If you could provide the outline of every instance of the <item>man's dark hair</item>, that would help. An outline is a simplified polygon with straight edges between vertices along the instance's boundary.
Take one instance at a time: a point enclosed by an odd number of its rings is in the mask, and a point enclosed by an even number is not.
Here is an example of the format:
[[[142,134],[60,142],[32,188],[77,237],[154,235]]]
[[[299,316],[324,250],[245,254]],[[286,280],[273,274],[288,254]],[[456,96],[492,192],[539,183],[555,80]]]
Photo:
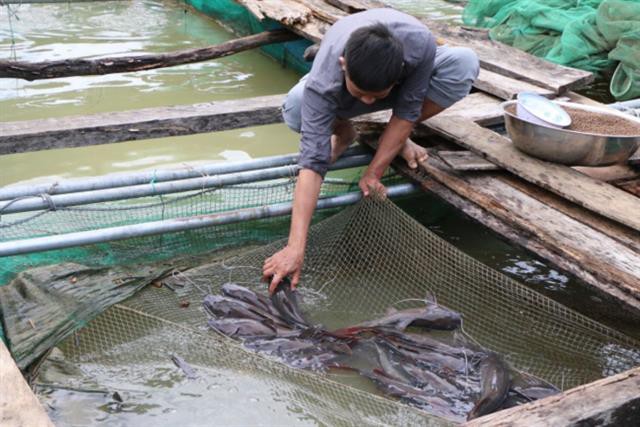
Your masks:
[[[358,88],[365,91],[376,92],[386,90],[396,83],[400,77],[403,65],[403,47],[399,40],[393,36],[387,27],[380,23],[359,28],[350,35],[344,51],[347,73],[349,77]]]

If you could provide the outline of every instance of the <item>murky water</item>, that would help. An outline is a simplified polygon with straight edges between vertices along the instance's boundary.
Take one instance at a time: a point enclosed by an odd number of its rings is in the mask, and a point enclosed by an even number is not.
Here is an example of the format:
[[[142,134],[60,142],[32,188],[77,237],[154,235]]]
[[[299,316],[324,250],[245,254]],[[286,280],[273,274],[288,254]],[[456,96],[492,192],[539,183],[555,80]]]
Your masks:
[[[142,72],[66,78],[28,82],[16,79],[0,79],[0,121],[12,121],[47,118],[213,101],[285,93],[299,78],[294,72],[284,69],[274,61],[256,50],[213,61]],[[234,37],[212,19],[185,7],[178,1],[135,0],[128,1],[18,5],[0,7],[0,58],[37,61],[76,57],[92,57],[165,52],[209,46]],[[274,125],[228,132],[122,143],[105,146],[37,152],[0,157],[0,185],[61,177],[100,175],[108,172],[147,169],[187,162],[206,162],[243,159],[297,151],[298,138],[283,125]]]
[[[247,52],[215,61],[143,72],[25,82],[17,79],[0,79],[0,121],[27,120],[174,105],[284,93],[297,81],[299,76],[258,52]],[[160,52],[208,46],[234,37],[214,21],[173,0],[132,0],[125,1],[0,6],[0,58],[36,61],[74,57],[91,57]],[[172,365],[154,365],[150,372],[140,371],[136,380],[147,379],[136,407],[121,405],[110,395],[63,390],[52,391],[44,400],[58,408],[51,412],[67,425],[86,425],[91,422],[130,425],[161,419],[181,424],[176,408],[192,407],[193,419],[215,419],[221,424],[248,424],[267,412],[264,423],[318,424],[302,410],[289,404],[251,376],[234,376],[232,381],[221,372],[211,372],[208,382],[186,383],[182,377],[176,378]],[[159,168],[178,164],[247,159],[297,151],[298,138],[282,124],[219,133],[123,143],[92,147],[0,156],[0,185],[127,171]],[[612,310],[595,295],[586,291],[578,282],[525,252],[511,246],[429,195],[399,202],[403,208],[423,223],[476,258],[524,282],[559,301],[631,334],[638,333],[636,326],[611,315]],[[413,14],[456,21],[460,6],[442,1],[422,2],[411,0],[394,0],[395,5]],[[206,395],[211,387],[227,390],[226,399],[194,407],[192,397]],[[148,394],[155,389],[171,390],[161,400]],[[126,384],[113,383],[112,389],[127,389]],[[230,420],[226,412],[242,413]],[[105,380],[110,372],[96,372]],[[131,390],[129,398],[141,390]]]

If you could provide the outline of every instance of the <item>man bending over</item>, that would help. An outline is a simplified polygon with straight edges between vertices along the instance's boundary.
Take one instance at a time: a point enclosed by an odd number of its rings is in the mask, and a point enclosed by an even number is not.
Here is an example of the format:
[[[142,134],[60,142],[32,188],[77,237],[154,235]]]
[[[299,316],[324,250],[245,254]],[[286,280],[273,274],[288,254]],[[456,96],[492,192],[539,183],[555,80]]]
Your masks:
[[[403,157],[412,169],[427,158],[426,150],[408,139],[415,124],[423,121],[444,110],[468,94],[479,70],[478,60],[474,52],[466,48],[437,47],[433,36],[425,25],[412,16],[390,9],[374,9],[344,17],[335,23],[326,33],[311,69],[288,94],[283,106],[284,120],[291,129],[301,134],[299,164],[301,168],[295,188],[290,232],[287,246],[266,260],[263,267],[263,279],[270,282],[271,293],[283,278],[290,275],[293,287],[298,284],[303,263],[308,231],[324,177],[329,167],[356,138],[356,133],[349,119],[362,114],[392,108],[393,114],[380,138],[376,154],[358,183],[365,197],[374,191],[386,193],[380,178],[396,155]]]

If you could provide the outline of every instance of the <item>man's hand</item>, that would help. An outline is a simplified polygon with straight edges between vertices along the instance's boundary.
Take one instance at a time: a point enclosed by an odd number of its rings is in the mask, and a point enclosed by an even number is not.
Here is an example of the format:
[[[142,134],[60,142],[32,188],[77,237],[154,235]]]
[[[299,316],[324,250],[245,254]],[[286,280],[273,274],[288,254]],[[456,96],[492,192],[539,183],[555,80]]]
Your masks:
[[[270,281],[269,290],[270,294],[274,292],[281,280],[287,276],[291,275],[291,284],[294,289],[299,284],[304,257],[304,250],[299,250],[295,249],[290,246],[287,246],[272,256],[266,259],[263,266],[263,273],[262,280],[269,283]]]
[[[386,190],[385,186],[381,183],[380,179],[373,173],[365,173],[361,178],[359,182],[359,186],[365,197],[368,197],[371,193],[376,193],[383,197],[387,196],[386,195]]]

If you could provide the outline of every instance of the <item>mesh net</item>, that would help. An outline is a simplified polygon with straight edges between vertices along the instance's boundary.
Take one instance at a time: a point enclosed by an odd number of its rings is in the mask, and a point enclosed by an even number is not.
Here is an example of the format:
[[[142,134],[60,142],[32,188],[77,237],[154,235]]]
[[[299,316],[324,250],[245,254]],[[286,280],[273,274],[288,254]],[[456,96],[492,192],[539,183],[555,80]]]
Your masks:
[[[74,207],[66,207],[42,211],[6,215],[0,216],[0,242],[47,236],[170,219],[225,212],[291,201],[295,183],[294,179],[247,185],[230,186],[193,192],[186,194],[158,196]],[[233,224],[219,227],[133,239],[105,244],[88,245],[78,248],[3,258],[0,264],[0,287],[20,272],[31,267],[73,260],[92,266],[106,266],[154,261],[172,258],[186,253],[198,253],[253,241],[258,242],[270,241],[286,232],[288,221],[280,219],[265,219],[242,224]],[[334,178],[323,184],[321,197],[329,197],[343,194],[357,188],[357,181]],[[390,176],[384,179],[389,183],[398,182],[398,178]]]
[[[463,13],[463,20],[466,24],[489,28],[491,38],[513,46],[556,63],[597,72],[617,67],[616,77],[611,81],[610,90],[617,100],[630,99],[640,96],[640,34],[636,25],[640,19],[640,0],[589,0],[585,1],[567,0],[470,0]]]
[[[563,306],[470,258],[419,224],[391,202],[369,198],[313,226],[310,234],[300,291],[304,300],[303,309],[316,321],[331,329],[378,317],[391,305],[401,308],[422,304],[414,301],[431,292],[439,303],[462,313],[464,334],[490,349],[503,354],[513,367],[546,380],[564,389],[619,372],[640,364],[640,343]],[[268,388],[273,399],[284,399],[316,422],[333,425],[348,424],[422,424],[442,421],[353,387],[356,380],[334,375],[310,373],[291,369],[274,360],[246,351],[237,343],[208,330],[201,304],[204,294],[217,294],[224,282],[234,282],[264,293],[264,284],[259,283],[263,259],[283,246],[283,240],[230,257],[182,270],[165,279],[166,288],[147,287],[135,296],[109,309],[60,346],[65,362],[84,369],[85,374],[101,371],[106,383],[96,385],[107,389],[115,384],[148,384],[149,379],[139,373],[168,360],[168,354],[176,353],[200,369],[223,370],[233,377],[248,375]]]

